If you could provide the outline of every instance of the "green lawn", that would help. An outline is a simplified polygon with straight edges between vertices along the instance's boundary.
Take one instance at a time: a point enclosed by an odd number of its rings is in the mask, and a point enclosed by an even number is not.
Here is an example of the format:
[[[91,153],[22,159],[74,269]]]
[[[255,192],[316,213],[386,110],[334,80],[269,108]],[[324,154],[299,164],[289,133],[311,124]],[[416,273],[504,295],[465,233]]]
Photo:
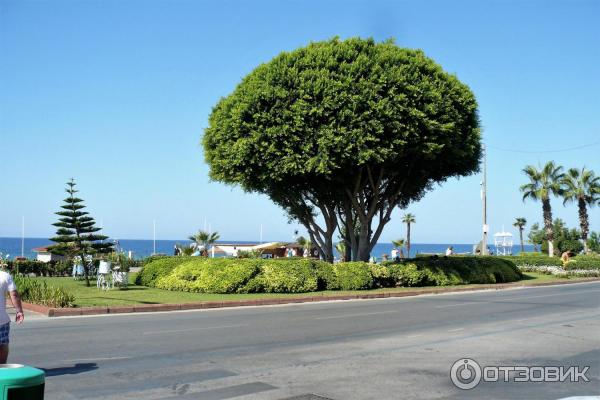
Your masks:
[[[451,286],[443,287],[425,287],[391,288],[357,291],[327,291],[291,294],[269,293],[247,294],[210,294],[169,291],[131,284],[128,289],[115,289],[105,292],[98,290],[95,286],[95,282],[91,282],[94,286],[88,288],[83,281],[76,281],[71,278],[35,278],[46,280],[49,285],[56,286],[61,286],[70,291],[76,298],[75,304],[79,307],[92,306],[119,305],[160,304],[176,304],[207,301],[230,301],[246,299],[277,298],[309,296],[321,296],[325,297],[343,295],[389,292],[416,291],[425,291],[435,289],[451,288]],[[568,281],[573,279],[556,278],[550,275],[535,273],[525,273],[526,279],[517,283],[530,284],[538,282],[561,281]],[[463,288],[472,288],[483,287],[488,285],[461,285],[452,287]]]

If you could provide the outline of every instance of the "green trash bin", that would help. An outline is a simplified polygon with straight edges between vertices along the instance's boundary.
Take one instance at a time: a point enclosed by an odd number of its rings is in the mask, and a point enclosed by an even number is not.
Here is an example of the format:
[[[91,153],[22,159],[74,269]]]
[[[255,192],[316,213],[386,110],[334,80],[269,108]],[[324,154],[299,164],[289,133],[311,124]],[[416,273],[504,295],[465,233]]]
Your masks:
[[[0,388],[1,400],[40,400],[44,398],[45,373],[39,369],[19,364],[0,364]]]

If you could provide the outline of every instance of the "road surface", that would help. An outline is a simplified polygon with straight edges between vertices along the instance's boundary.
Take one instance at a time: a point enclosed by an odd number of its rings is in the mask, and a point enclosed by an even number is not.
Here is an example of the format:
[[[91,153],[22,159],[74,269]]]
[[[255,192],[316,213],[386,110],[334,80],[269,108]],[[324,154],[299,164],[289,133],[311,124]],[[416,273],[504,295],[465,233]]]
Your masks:
[[[556,286],[391,299],[361,300],[199,311],[44,319],[30,319],[21,326],[13,325],[10,361],[32,365],[47,370],[46,399],[90,399],[256,400],[381,399],[556,399],[570,396],[600,394],[600,282]],[[471,358],[483,366],[589,366],[587,383],[550,383],[482,382],[472,390],[460,390],[453,385],[449,375],[452,364],[460,358]]]

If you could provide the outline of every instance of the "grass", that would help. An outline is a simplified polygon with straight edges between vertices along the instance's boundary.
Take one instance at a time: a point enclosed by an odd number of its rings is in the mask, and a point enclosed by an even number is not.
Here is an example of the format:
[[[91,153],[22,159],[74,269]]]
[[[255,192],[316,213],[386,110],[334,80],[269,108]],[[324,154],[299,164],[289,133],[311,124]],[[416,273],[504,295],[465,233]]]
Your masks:
[[[35,278],[46,280],[49,285],[56,286],[61,286],[71,292],[76,298],[75,304],[77,307],[98,306],[154,304],[177,304],[210,301],[232,301],[250,299],[279,298],[308,296],[323,297],[372,293],[412,291],[428,291],[434,289],[441,290],[451,288],[470,288],[485,287],[490,285],[466,285],[439,287],[410,287],[390,288],[356,291],[326,291],[288,294],[274,293],[239,294],[212,294],[169,291],[131,284],[128,289],[114,289],[105,292],[97,289],[94,282],[92,287],[86,287],[84,281],[76,281],[71,278],[63,278],[53,277],[51,278]],[[539,273],[528,272],[521,283],[528,284],[539,282],[564,281],[571,281],[576,279],[561,278]],[[133,281],[134,276],[130,276],[130,281]]]

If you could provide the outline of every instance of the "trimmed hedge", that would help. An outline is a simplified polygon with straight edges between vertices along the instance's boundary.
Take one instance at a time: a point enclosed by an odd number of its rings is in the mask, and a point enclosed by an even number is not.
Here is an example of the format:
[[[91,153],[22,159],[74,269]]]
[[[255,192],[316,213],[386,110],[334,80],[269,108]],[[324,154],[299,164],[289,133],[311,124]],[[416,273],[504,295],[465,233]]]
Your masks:
[[[297,293],[324,290],[362,290],[380,287],[409,286],[440,286],[476,283],[500,283],[516,281],[522,278],[522,274],[512,261],[496,257],[433,257],[378,264],[370,264],[362,262],[351,262],[332,264],[311,259],[296,258],[290,259],[215,259],[196,257],[166,257],[150,261],[138,275],[136,283],[168,290],[210,293],[247,293],[258,292],[281,293]]]
[[[71,274],[72,268],[68,261],[54,261],[46,263],[38,260],[21,260],[15,261],[11,260],[7,262],[7,269],[13,274],[25,274],[23,275],[34,274],[37,276],[67,276]]]
[[[156,257],[156,256],[148,259],[136,277],[135,283],[138,285],[149,286],[154,287],[157,279],[167,275],[173,271],[173,269],[183,263],[192,259],[192,257],[176,256],[170,257],[166,256]]]
[[[497,257],[514,262],[519,267],[563,267],[562,261],[560,257],[552,257],[539,253],[527,253],[514,256],[507,256]],[[570,260],[567,265],[563,266],[567,269],[589,270],[600,269],[600,255],[590,254],[592,255],[578,255]]]
[[[526,253],[521,255],[513,256],[501,256],[497,257],[514,262],[518,266],[553,266],[562,267],[562,262],[560,257],[550,257],[546,255],[539,253]]]
[[[382,263],[390,266],[391,275],[397,286],[441,286],[467,284],[480,284],[513,282],[522,279],[522,274],[515,264],[509,260],[491,256],[489,257],[483,256],[433,257],[424,257],[398,262],[392,262]]]
[[[564,267],[565,269],[572,270],[600,270],[600,255],[578,255],[570,260]]]

